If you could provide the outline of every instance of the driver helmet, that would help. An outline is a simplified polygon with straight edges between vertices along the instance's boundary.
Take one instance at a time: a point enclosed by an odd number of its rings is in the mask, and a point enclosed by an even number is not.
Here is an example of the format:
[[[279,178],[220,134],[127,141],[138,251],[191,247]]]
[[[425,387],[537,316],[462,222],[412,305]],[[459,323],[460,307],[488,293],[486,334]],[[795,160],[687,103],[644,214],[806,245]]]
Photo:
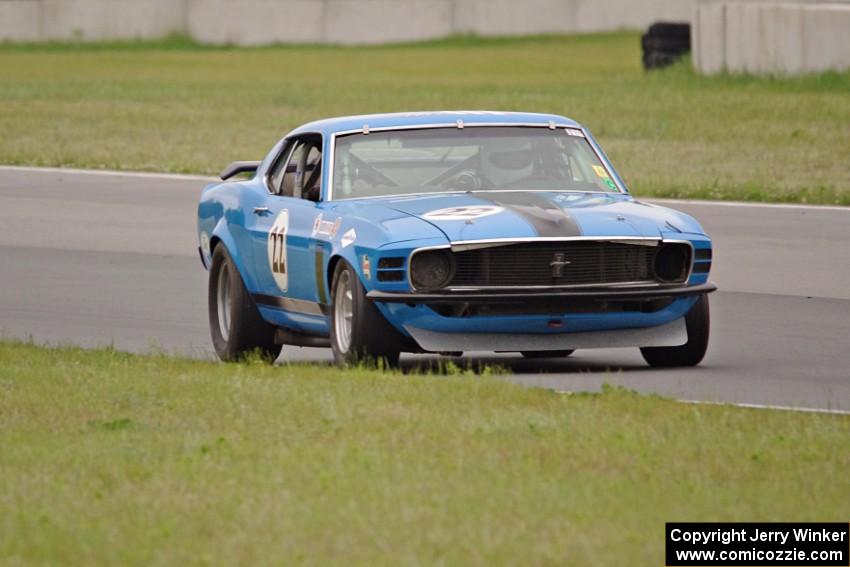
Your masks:
[[[481,172],[483,177],[495,186],[508,185],[533,174],[533,148],[530,140],[521,138],[496,138],[485,142],[481,148]]]

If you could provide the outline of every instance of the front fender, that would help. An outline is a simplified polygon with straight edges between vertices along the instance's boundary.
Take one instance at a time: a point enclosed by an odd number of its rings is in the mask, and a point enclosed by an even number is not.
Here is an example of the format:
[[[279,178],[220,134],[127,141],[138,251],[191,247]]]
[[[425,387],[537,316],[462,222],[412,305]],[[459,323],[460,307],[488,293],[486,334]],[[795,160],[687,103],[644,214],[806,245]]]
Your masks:
[[[407,260],[414,249],[423,247],[447,245],[448,241],[444,236],[438,237],[392,242],[377,246],[372,246],[352,244],[344,247],[335,243],[326,268],[326,288],[331,298],[331,286],[334,270],[337,263],[344,260],[352,266],[366,293],[377,292],[410,292],[407,280]],[[404,262],[399,271],[403,270],[404,276],[400,281],[380,281],[378,277],[379,271],[383,271],[380,265],[381,258],[403,258]],[[409,336],[408,331],[398,324],[397,318],[392,317],[387,305],[376,301],[375,305],[387,320],[404,336]],[[364,258],[368,258],[368,263],[370,270],[368,276],[364,272]]]

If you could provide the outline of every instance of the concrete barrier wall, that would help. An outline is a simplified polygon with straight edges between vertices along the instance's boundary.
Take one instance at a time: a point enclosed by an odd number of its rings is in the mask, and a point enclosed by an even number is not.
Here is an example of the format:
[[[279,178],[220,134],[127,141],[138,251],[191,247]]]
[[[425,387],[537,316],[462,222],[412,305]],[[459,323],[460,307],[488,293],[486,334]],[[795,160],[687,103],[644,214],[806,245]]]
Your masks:
[[[118,38],[135,38],[158,37],[179,32],[184,29],[185,19],[180,3],[173,0],[146,0],[142,2],[127,0],[41,0],[41,32],[46,39],[66,40],[80,38],[88,40],[100,40]]]
[[[183,32],[203,43],[249,45],[280,43],[325,43],[356,44],[413,41],[467,33],[483,35],[512,35],[642,29],[657,20],[693,22],[693,62],[700,73],[734,72],[791,74],[850,69],[850,0],[0,0],[0,41],[96,40],[156,38]]]
[[[658,20],[689,21],[696,0],[0,0],[0,41],[85,40],[154,38],[176,32],[185,33],[204,43],[250,45],[274,43],[375,43],[413,41],[467,33],[483,35],[512,35],[641,29]]]
[[[815,1],[803,2],[783,1],[702,0],[694,7],[693,26],[693,62],[696,70],[707,75],[721,72],[794,75],[832,70],[839,71],[850,69],[850,1]]]
[[[276,0],[243,0],[237,3],[230,0],[187,0],[187,34],[203,43],[247,45],[265,44],[278,42],[293,43],[312,43],[320,41],[323,34],[325,11],[324,2],[315,0],[290,0],[283,2]]]
[[[519,1],[507,0],[461,0],[454,3],[454,33],[473,33],[483,35],[523,35],[541,33],[555,33],[575,30],[578,1],[525,0]]]
[[[41,0],[2,0],[0,4],[0,40],[15,41],[37,41],[43,37],[40,26],[41,18]]]
[[[440,37],[451,34],[454,1],[448,0],[336,0],[326,0],[325,5],[326,41],[334,43],[379,43],[418,40]]]
[[[644,30],[652,23],[658,21],[689,22],[693,16],[694,0],[642,0],[620,1],[615,2],[594,0],[582,0],[577,2],[578,6],[575,18],[576,26],[575,31],[606,31],[611,28],[600,27],[603,23],[616,22],[617,26],[613,29],[639,29]]]

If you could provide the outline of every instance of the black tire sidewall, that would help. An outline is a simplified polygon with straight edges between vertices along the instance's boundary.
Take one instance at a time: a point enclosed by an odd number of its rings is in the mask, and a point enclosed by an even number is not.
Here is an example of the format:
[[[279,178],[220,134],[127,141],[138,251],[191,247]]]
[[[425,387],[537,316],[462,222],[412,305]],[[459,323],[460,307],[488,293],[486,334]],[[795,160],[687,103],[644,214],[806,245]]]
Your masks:
[[[335,266],[331,287],[331,310],[330,314],[331,344],[335,362],[340,365],[344,365],[361,362],[372,363],[381,360],[391,366],[397,364],[400,352],[398,332],[389,324],[377,308],[366,297],[365,290],[355,270],[344,260],[340,260]],[[336,303],[337,287],[342,274],[347,271],[349,275],[352,292],[352,322],[351,335],[348,352],[341,351],[336,336]]]
[[[662,38],[668,38],[684,40],[689,40],[691,36],[691,25],[683,22],[656,22],[649,26],[646,36]]]
[[[353,348],[353,338],[354,332],[352,328],[352,341],[350,342],[348,351],[342,351],[339,347],[337,339],[336,312],[336,301],[337,289],[343,270],[349,269],[347,264],[343,261],[340,261],[335,268],[332,279],[331,286],[330,327],[331,328],[330,341],[334,359],[337,364],[344,364],[349,362],[352,357],[350,352]],[[354,305],[356,301],[354,290],[352,285],[353,305],[353,311],[357,311]]]
[[[686,39],[668,38],[647,36],[643,36],[641,43],[644,52],[660,51],[665,52],[670,52],[676,54],[680,54],[691,49],[690,41]]]
[[[271,362],[275,360],[281,351],[282,345],[276,345],[274,339],[275,327],[263,320],[247,290],[236,266],[225,247],[220,243],[214,250],[209,276],[208,307],[212,342],[217,355],[224,361],[235,361],[256,350],[261,357]],[[218,308],[217,297],[219,273],[226,264],[228,268],[228,275],[232,297],[231,302],[230,327],[227,340],[221,334],[218,321]]]
[[[700,296],[685,317],[688,338],[686,343],[680,346],[670,347],[649,347],[641,348],[641,352],[645,360],[653,367],[671,367],[694,366],[700,363],[705,356],[708,346],[710,331],[710,312],[708,296],[704,294]]]
[[[210,332],[214,349],[221,360],[230,362],[234,357],[230,343],[222,336],[219,323],[218,296],[219,275],[224,266],[228,264],[232,265],[230,258],[222,246],[218,246],[214,251],[209,273],[208,292],[208,305]],[[231,313],[229,337],[233,335],[233,313]],[[231,290],[233,283],[231,279]]]

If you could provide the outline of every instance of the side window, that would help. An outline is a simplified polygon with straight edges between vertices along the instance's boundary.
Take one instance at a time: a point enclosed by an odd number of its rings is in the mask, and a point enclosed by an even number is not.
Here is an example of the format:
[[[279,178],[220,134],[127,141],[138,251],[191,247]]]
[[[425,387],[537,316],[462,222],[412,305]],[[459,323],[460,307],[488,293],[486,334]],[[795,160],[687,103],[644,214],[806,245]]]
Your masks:
[[[295,143],[296,142],[289,141],[284,146],[272,168],[271,172],[268,179],[268,187],[270,191],[276,194],[280,194],[282,180],[286,170],[286,166]]]
[[[320,196],[321,176],[321,137],[311,135],[291,141],[281,153],[278,161],[273,167],[269,179],[269,188],[275,193],[282,196],[301,198],[313,201],[318,201]]]
[[[280,187],[279,194],[283,196],[294,197],[300,198],[300,184],[299,165],[303,162],[306,146],[302,141],[298,141],[293,150],[288,158]]]

